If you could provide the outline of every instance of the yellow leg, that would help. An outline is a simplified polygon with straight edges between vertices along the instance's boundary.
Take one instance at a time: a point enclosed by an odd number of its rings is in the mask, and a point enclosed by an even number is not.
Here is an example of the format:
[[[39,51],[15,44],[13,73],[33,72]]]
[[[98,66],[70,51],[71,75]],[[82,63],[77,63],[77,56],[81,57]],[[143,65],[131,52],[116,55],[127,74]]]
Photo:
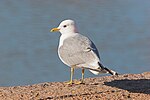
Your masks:
[[[72,84],[73,83],[72,78],[73,80],[74,69],[75,68],[71,67],[70,80],[70,81],[66,83],[68,84]]]
[[[84,69],[82,69],[82,78],[81,83],[84,83]]]
[[[77,84],[84,84],[84,69],[82,69],[82,77],[81,81],[74,83]]]

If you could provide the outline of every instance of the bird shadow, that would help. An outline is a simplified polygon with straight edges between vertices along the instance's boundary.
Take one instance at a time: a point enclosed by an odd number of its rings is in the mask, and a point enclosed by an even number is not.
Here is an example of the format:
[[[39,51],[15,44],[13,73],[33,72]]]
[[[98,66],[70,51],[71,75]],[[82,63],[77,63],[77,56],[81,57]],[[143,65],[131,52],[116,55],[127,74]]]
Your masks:
[[[137,93],[139,93],[150,94],[150,79],[140,79],[134,80],[124,79],[122,80],[116,80],[109,82],[104,82],[104,86],[105,85],[118,88],[126,90],[130,92]]]

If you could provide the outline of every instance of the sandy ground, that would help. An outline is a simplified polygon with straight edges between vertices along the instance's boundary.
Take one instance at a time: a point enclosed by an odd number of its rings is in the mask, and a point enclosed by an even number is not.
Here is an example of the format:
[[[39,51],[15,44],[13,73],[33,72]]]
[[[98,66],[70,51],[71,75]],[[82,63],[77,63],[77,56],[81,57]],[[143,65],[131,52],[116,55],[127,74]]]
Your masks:
[[[116,76],[107,76],[103,77],[89,78],[85,79],[85,84],[81,84],[77,85],[76,84],[70,85],[68,85],[64,82],[50,82],[37,84],[25,86],[5,87],[0,87],[0,100],[150,100],[150,72],[144,72],[146,73],[138,74],[127,74]],[[73,81],[77,81],[79,80],[75,80]]]

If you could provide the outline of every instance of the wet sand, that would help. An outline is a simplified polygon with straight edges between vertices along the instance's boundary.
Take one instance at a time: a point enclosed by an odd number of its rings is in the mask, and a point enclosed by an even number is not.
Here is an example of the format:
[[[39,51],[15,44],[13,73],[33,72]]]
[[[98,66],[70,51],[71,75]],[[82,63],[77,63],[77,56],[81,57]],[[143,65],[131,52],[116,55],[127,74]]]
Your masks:
[[[85,84],[78,84],[80,85],[75,84],[71,85],[67,85],[66,82],[50,82],[42,83],[31,85],[25,86],[5,87],[0,87],[0,100],[52,100],[61,100],[59,99],[68,100],[143,100],[150,100],[150,72],[143,72],[145,73],[137,74],[127,74],[116,76],[108,76],[92,78],[86,78],[85,80]],[[78,80],[73,80],[76,81],[80,81]]]

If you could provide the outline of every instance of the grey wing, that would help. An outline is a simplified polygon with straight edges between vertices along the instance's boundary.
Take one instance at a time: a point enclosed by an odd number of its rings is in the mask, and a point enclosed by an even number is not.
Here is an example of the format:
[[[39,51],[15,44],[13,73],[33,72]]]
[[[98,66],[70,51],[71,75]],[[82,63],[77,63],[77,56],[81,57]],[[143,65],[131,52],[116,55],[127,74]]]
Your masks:
[[[63,61],[64,62],[68,65],[75,65],[87,63],[93,62],[96,59],[100,59],[99,56],[98,51],[96,47],[93,42],[86,37],[82,35],[78,34],[80,35],[73,36],[75,37],[67,38],[65,41],[64,39],[63,46],[62,45],[59,49],[60,56]]]

